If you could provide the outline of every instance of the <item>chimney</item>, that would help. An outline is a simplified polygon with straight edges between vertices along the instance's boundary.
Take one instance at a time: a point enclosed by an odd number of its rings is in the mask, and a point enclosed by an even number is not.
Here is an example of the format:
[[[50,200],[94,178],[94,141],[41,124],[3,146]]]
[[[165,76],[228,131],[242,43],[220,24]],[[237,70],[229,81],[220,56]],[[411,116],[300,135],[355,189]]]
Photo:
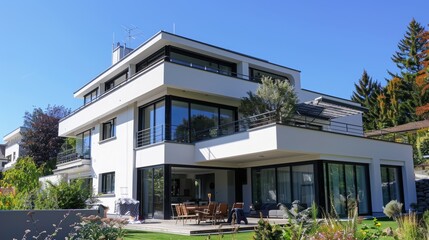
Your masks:
[[[116,64],[118,62],[123,58],[129,53],[133,50],[133,49],[126,47],[126,45],[123,46],[118,42],[116,46],[117,47],[113,46],[112,59],[112,65]]]

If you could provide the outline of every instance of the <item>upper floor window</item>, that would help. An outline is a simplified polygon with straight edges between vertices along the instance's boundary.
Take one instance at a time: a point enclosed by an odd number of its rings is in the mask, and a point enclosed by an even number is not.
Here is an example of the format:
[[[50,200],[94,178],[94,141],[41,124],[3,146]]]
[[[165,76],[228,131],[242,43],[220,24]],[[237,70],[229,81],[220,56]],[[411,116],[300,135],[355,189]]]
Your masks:
[[[164,47],[153,54],[136,64],[136,72],[138,72],[144,69],[154,63],[160,60],[165,58],[166,55]]]
[[[114,118],[106,122],[102,123],[102,136],[101,140],[109,139],[110,138],[115,137],[116,119],[117,118]]]
[[[191,66],[191,67],[213,72],[231,76],[236,76],[236,64],[222,60],[203,55],[169,46],[169,55],[170,61],[181,64]]]
[[[112,89],[116,86],[125,81],[128,79],[128,69],[127,69],[114,77],[110,80],[106,82],[104,86],[105,86],[104,91],[106,92]]]
[[[89,93],[84,96],[84,105],[89,103],[95,100],[98,96],[98,88],[95,89]]]
[[[115,189],[115,172],[111,172],[109,173],[105,173],[101,174],[101,193],[106,194],[110,194],[114,193]]]
[[[91,157],[91,130],[87,130],[87,131],[81,133],[77,135],[76,136],[76,153],[78,153],[79,157],[86,159],[90,159]]]
[[[260,82],[262,77],[265,76],[270,77],[274,79],[278,79],[288,81],[290,80],[287,77],[272,73],[256,69],[252,68],[249,68],[250,76],[250,80]]]

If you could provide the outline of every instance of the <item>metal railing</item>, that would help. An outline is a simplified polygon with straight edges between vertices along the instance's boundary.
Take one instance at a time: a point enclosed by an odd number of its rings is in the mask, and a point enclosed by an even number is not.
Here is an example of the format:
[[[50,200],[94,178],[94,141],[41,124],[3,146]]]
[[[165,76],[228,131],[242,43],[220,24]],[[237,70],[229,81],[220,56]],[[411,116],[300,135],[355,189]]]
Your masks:
[[[319,119],[303,116],[296,116],[280,122],[275,111],[271,111],[229,123],[200,130],[190,129],[184,126],[158,125],[152,128],[148,128],[137,132],[136,137],[136,145],[139,147],[165,141],[168,141],[184,143],[192,143],[196,142],[247,131],[247,130],[271,124],[278,124],[309,129],[363,137],[363,133],[362,126],[346,123]]]
[[[394,142],[401,143],[410,143],[409,138],[409,137],[406,132],[392,132],[384,130],[375,130],[377,131],[372,131],[372,134],[365,137],[369,138],[379,140]]]
[[[89,148],[85,148],[81,151],[77,151],[76,148],[69,149],[59,153],[57,156],[57,165],[73,161],[79,159],[91,159],[90,152],[90,148],[88,147]]]

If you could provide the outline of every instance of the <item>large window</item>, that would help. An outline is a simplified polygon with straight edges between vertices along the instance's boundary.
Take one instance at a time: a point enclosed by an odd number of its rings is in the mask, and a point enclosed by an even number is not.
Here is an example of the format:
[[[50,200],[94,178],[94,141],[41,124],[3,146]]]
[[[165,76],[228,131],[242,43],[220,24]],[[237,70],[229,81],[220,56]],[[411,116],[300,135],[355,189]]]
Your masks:
[[[285,166],[274,168],[270,168],[252,169],[252,181],[253,185],[252,189],[253,201],[256,204],[276,204],[278,203],[289,204],[298,199],[303,206],[310,206],[315,199],[314,170],[314,164],[306,164],[302,165]]]
[[[106,194],[111,194],[115,192],[115,172],[109,172],[111,173],[107,173],[101,174],[101,193]]]
[[[400,167],[392,166],[381,166],[382,191],[383,199],[383,204],[386,205],[389,201],[394,200],[396,200],[400,202],[403,202],[403,197],[402,199],[403,194],[402,189],[402,176],[400,171],[401,169]]]
[[[368,214],[370,211],[369,204],[368,173],[367,174],[368,169],[367,165],[363,165],[339,163],[325,163],[325,181],[327,182],[326,203],[329,209],[331,207],[335,208],[335,212],[341,216],[347,216],[348,210],[357,205],[358,207],[359,214]]]
[[[76,153],[80,154],[79,155],[79,157],[86,159],[90,159],[91,157],[91,130],[88,130],[76,136]]]
[[[98,88],[95,89],[89,93],[84,96],[84,105],[89,103],[95,100],[98,96]]]
[[[146,145],[158,142],[165,140],[165,100],[159,101],[146,106],[139,109],[139,132],[137,141],[137,145],[140,146]]]
[[[116,118],[114,118],[106,122],[102,123],[102,136],[101,140],[109,139],[110,138],[115,137],[116,122]]]
[[[181,142],[188,142],[202,140],[222,135],[230,134],[234,132],[235,128],[234,122],[236,118],[236,108],[187,99],[172,97],[166,97],[166,101],[162,100],[145,106],[139,109],[139,132],[137,138],[137,146],[142,146],[166,140]]]
[[[273,79],[288,80],[288,78],[287,77],[272,73],[256,69],[252,68],[249,68],[250,74],[250,78],[253,82],[254,81],[260,82],[262,77],[265,76],[270,77]]]
[[[170,61],[176,63],[204,70],[231,76],[236,76],[236,64],[228,62],[218,59],[207,56],[202,55],[173,47],[169,47],[169,55]]]

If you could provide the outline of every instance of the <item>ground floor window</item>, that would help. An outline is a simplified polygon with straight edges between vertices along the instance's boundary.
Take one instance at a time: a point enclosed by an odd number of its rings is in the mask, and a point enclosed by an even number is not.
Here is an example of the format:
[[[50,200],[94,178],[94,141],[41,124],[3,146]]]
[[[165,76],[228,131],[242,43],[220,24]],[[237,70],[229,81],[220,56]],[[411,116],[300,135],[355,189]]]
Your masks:
[[[315,199],[314,170],[314,164],[305,164],[303,165],[283,166],[279,167],[257,168],[252,169],[252,190],[253,204],[257,207],[264,205],[282,203],[288,205],[298,199],[303,206],[310,206]]]
[[[385,205],[392,200],[396,200],[400,202],[403,202],[402,180],[401,167],[394,166],[390,166],[382,165],[381,168],[382,191],[383,201],[383,205]]]
[[[357,205],[359,214],[369,214],[370,212],[369,182],[368,177],[368,166],[364,165],[349,163],[337,163],[329,162],[324,164],[325,180],[326,184],[325,189],[326,192],[325,199],[328,209],[331,209],[331,212],[334,212],[340,216],[347,216],[348,210]]]
[[[115,189],[115,172],[111,172],[109,173],[105,173],[101,174],[101,193],[105,194],[109,194],[114,193]]]

